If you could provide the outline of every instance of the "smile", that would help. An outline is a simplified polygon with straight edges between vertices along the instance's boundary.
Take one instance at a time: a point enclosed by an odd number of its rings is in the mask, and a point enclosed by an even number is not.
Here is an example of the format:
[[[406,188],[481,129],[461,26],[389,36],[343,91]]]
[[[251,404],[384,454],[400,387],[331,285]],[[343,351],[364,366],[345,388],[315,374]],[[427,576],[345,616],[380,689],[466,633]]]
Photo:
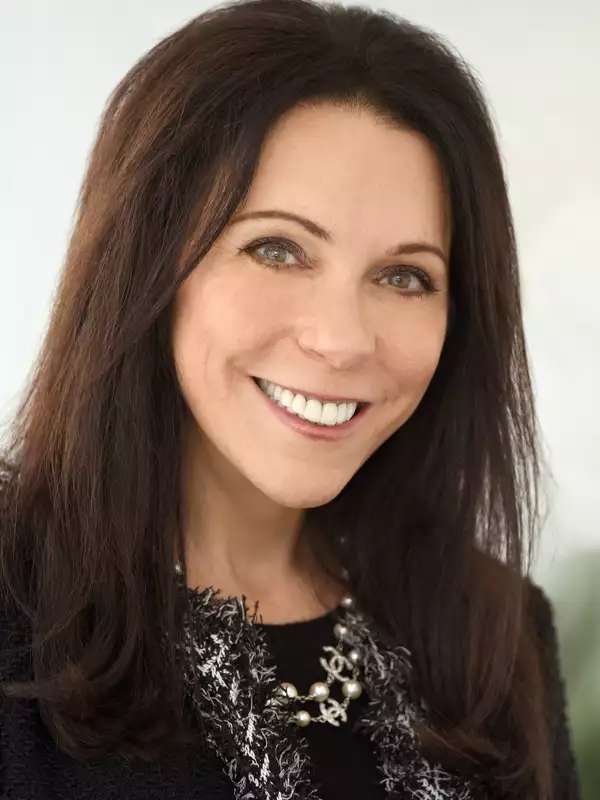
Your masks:
[[[288,389],[259,378],[253,377],[254,382],[261,394],[267,401],[271,410],[277,415],[280,420],[299,432],[316,439],[335,440],[348,434],[364,416],[371,403],[321,401],[316,398],[295,393]]]

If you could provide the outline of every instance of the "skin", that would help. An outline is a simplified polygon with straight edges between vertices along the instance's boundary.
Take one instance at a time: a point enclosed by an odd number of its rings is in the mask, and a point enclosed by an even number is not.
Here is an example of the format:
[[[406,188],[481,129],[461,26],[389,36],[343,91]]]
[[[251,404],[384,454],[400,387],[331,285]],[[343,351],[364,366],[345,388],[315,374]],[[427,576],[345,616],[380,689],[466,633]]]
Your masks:
[[[449,299],[447,266],[451,233],[450,212],[441,169],[431,146],[421,134],[385,123],[371,112],[325,104],[294,108],[279,120],[264,145],[250,192],[216,242],[179,289],[176,297],[172,341],[178,380],[189,410],[182,453],[184,532],[189,586],[216,586],[225,596],[244,595],[251,608],[257,600],[263,621],[275,623],[314,618],[337,605],[347,587],[324,576],[298,532],[305,509],[326,504],[338,494],[370,455],[410,417],[422,398],[438,364],[447,328]],[[251,375],[322,394],[368,400],[374,404],[350,434],[334,442],[310,439],[286,426],[271,412],[251,379]],[[331,232],[331,241],[323,241],[296,222],[278,218],[234,220],[240,213],[277,208],[305,216]],[[419,241],[439,247],[443,257],[427,252],[388,256],[385,251],[400,243]],[[253,255],[239,251],[263,236],[283,237],[287,242],[259,246]],[[438,291],[417,296],[426,286],[409,270],[415,266],[429,277]],[[391,267],[406,269],[394,277]]]

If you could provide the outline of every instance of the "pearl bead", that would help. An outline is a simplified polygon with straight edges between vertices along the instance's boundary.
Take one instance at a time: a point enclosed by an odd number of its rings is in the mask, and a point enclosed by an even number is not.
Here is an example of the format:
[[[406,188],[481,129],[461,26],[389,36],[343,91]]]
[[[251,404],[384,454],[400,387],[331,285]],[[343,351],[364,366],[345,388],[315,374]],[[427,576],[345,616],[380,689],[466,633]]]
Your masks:
[[[182,575],[183,573],[183,569],[181,563],[178,561],[176,561],[175,564],[175,571],[178,575]]]
[[[300,727],[305,727],[310,724],[311,719],[310,714],[305,710],[300,710],[296,712],[293,718],[295,723]]]
[[[351,595],[347,595],[342,598],[340,603],[342,607],[346,608],[350,608],[354,606],[354,599]]]
[[[355,699],[359,697],[362,693],[362,685],[357,681],[352,679],[344,682],[342,686],[342,693],[350,699]]]
[[[343,639],[347,635],[348,631],[347,626],[341,623],[336,623],[334,626],[334,632],[337,638]]]
[[[357,649],[353,649],[349,651],[348,655],[348,659],[355,665],[359,664],[361,661],[361,654]]]
[[[298,691],[294,684],[288,682],[284,682],[280,684],[280,686],[287,698],[292,699],[296,698],[298,695]]]
[[[314,699],[318,701],[322,701],[328,698],[330,693],[329,687],[326,683],[318,681],[314,683],[310,686],[309,695]]]

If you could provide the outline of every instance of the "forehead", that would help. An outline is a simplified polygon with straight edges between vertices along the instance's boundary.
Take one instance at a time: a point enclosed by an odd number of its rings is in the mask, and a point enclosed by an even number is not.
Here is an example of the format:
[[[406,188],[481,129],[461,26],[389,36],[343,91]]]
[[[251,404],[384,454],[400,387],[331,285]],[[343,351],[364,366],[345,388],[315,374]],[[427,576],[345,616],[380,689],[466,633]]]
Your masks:
[[[442,169],[433,147],[423,135],[405,127],[394,126],[367,110],[350,109],[330,104],[323,104],[313,107],[296,107],[279,119],[265,139],[251,188],[241,211],[272,207],[283,208],[317,219],[342,237],[372,232],[377,238],[392,241],[404,233],[433,239],[447,250],[449,245],[451,213]]]

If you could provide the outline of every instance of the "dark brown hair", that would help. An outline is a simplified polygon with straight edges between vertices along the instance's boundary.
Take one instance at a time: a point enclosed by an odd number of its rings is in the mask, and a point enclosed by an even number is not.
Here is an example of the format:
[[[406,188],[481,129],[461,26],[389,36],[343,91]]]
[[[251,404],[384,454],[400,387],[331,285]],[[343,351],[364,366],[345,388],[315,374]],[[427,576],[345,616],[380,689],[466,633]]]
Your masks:
[[[4,602],[18,606],[31,622],[34,682],[3,684],[6,696],[37,698],[45,722],[64,751],[81,759],[115,751],[148,759],[187,739],[180,672],[172,647],[165,656],[158,637],[163,629],[175,643],[180,619],[173,576],[173,547],[183,554],[179,505],[179,459],[184,405],[174,371],[170,340],[171,310],[177,288],[201,260],[249,190],[265,136],[281,114],[299,104],[337,103],[352,109],[369,109],[383,120],[421,132],[435,148],[447,183],[453,219],[450,277],[452,316],[438,368],[419,406],[409,420],[374,453],[332,502],[305,513],[325,563],[340,530],[345,534],[344,552],[360,601],[385,632],[412,649],[417,686],[431,709],[430,723],[420,731],[423,747],[453,769],[486,769],[512,797],[550,798],[550,747],[544,720],[542,671],[524,610],[533,545],[540,526],[539,478],[541,458],[523,328],[515,235],[494,128],[479,83],[461,57],[439,36],[384,11],[303,0],[246,0],[213,7],[162,40],[136,63],[109,97],[87,168],[48,330],[4,453],[0,561]]]

